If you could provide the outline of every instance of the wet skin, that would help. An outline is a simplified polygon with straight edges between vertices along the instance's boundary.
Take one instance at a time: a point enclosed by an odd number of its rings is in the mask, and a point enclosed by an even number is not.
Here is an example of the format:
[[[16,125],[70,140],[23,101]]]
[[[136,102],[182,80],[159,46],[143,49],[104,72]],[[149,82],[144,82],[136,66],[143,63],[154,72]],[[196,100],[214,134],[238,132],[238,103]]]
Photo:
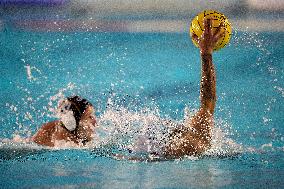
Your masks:
[[[216,101],[216,78],[214,65],[212,59],[213,50],[219,39],[223,37],[224,33],[220,30],[223,26],[222,22],[213,34],[212,25],[212,20],[204,20],[205,29],[201,37],[199,39],[195,34],[191,37],[199,44],[201,59],[201,70],[200,95],[200,108],[194,116],[184,123],[182,129],[178,129],[172,132],[167,146],[163,150],[163,156],[170,159],[173,158],[178,158],[187,155],[198,155],[202,153],[210,147],[211,139],[211,131],[214,125],[213,119],[214,117],[214,112]],[[93,131],[96,124],[94,116],[92,117],[93,108],[91,107],[86,110],[81,118],[79,126],[75,132],[68,131],[62,124],[62,122],[58,120],[44,124],[37,133],[33,136],[32,140],[39,144],[54,147],[55,141],[62,140],[69,142],[73,142],[76,144],[83,144],[93,139]]]
[[[80,122],[76,129],[74,131],[70,131],[64,127],[63,123],[59,120],[57,120],[43,124],[42,126],[32,138],[32,141],[37,143],[38,144],[46,146],[53,147],[55,146],[56,142],[61,141],[67,142],[71,142],[77,145],[84,145],[88,142],[92,141],[94,136],[94,129],[96,126],[96,120],[94,116],[93,115],[94,110],[92,106],[88,106],[82,115]]]
[[[204,22],[204,26],[205,28],[201,37],[199,38],[195,35],[190,36],[198,43],[200,49],[201,63],[201,70],[200,93],[200,107],[196,114],[183,124],[183,128],[176,130],[171,133],[170,141],[164,150],[164,156],[167,158],[178,158],[187,155],[198,155],[202,153],[207,150],[210,146],[212,136],[211,131],[214,126],[214,112],[216,101],[216,78],[214,65],[212,59],[213,50],[219,39],[223,37],[225,33],[220,30],[225,25],[222,22],[215,32],[213,32],[212,27],[212,20],[206,19]]]

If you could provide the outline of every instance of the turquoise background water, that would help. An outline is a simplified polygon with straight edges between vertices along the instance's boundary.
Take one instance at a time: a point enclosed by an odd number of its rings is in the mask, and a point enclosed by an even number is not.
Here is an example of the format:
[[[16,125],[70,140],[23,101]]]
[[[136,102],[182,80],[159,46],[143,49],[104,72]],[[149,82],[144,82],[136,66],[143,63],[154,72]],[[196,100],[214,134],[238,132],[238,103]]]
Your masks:
[[[245,149],[241,154],[227,157],[204,157],[196,160],[186,159],[153,163],[121,161],[108,157],[103,157],[89,150],[76,150],[72,149],[53,151],[46,150],[34,152],[26,146],[16,145],[1,147],[0,169],[2,173],[0,183],[3,188],[57,187],[86,188],[277,188],[283,187],[284,181],[284,138],[283,134],[284,108],[283,102],[284,92],[283,71],[284,66],[283,33],[235,32],[228,47],[214,53],[214,61],[217,73],[217,94],[218,98],[215,118],[218,123],[229,127],[229,137]],[[65,95],[78,94],[90,100],[96,108],[96,116],[103,116],[110,98],[117,106],[138,111],[143,108],[154,106],[160,110],[160,116],[178,120],[183,119],[184,109],[187,105],[192,109],[198,108],[199,102],[200,60],[198,50],[190,41],[187,33],[178,34],[172,33],[136,33],[54,32],[46,33],[25,31],[6,28],[0,35],[1,104],[2,109],[0,113],[1,121],[0,139],[11,139],[17,134],[24,138],[33,134],[39,125],[54,118],[49,117],[47,107],[51,97],[63,89]],[[32,68],[32,75],[35,79],[29,80],[25,67],[28,63]],[[70,89],[66,86],[70,83],[76,87]],[[26,117],[30,114],[30,120]]]

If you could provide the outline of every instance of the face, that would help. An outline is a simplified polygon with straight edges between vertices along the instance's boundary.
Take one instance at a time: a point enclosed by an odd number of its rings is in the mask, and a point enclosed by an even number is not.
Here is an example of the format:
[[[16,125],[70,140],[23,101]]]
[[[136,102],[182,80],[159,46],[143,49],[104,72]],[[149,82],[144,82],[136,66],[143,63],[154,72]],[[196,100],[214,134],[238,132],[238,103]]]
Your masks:
[[[76,120],[74,116],[73,111],[71,109],[71,102],[67,101],[69,100],[63,100],[59,105],[58,109],[57,116],[68,130],[70,131],[74,131],[76,128]]]
[[[71,102],[67,100],[63,100],[65,101],[60,102],[58,107],[57,116],[63,123],[66,128],[70,131],[72,131],[76,129],[76,122],[73,111],[72,112],[71,106]],[[80,121],[80,122],[87,123],[91,123],[94,127],[96,124],[96,120],[94,115],[94,107],[91,105],[89,105],[85,110],[81,116]]]
[[[70,110],[71,110],[71,103],[67,100],[62,100],[64,101],[60,101],[58,106],[57,113],[59,114],[63,114]]]

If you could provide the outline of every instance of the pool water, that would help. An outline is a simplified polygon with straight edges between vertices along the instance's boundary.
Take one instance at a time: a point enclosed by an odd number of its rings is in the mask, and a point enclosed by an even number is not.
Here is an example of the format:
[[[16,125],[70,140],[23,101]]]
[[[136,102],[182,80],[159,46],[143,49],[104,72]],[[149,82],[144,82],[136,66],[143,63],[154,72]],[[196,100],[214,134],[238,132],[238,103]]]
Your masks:
[[[216,126],[216,134],[215,148],[208,154],[198,158],[189,157],[168,161],[140,161],[118,160],[111,155],[115,152],[124,154],[125,146],[131,145],[141,127],[154,127],[157,118],[171,119],[177,122],[182,121],[187,108],[191,114],[199,107],[200,60],[198,50],[192,43],[187,33],[137,33],[53,32],[49,33],[26,31],[7,28],[0,33],[1,106],[0,155],[0,168],[2,175],[0,179],[1,188],[175,188],[282,188],[284,184],[284,126],[284,85],[283,74],[284,66],[283,33],[259,33],[235,31],[229,45],[214,54],[214,61],[217,73],[217,107],[215,112]],[[100,124],[100,137],[92,147],[80,149],[66,147],[53,149],[44,148],[25,141],[45,122],[54,119],[51,108],[55,108],[59,99],[74,94],[78,94],[90,100],[96,108],[96,114]],[[111,129],[107,133],[104,129]]]

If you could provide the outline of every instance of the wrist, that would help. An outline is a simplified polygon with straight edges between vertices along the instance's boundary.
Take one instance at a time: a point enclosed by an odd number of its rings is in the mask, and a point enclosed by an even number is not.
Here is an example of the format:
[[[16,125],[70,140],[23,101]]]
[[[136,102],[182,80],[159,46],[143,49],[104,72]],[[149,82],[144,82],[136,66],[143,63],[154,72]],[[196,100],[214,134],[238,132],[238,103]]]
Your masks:
[[[212,56],[213,52],[204,51],[200,51],[200,55],[203,56]]]
[[[212,61],[212,53],[201,53],[201,60],[202,64],[206,65],[211,63]]]
[[[204,49],[202,48],[201,47],[200,52],[201,55],[206,54],[207,55],[208,54],[212,54],[213,53],[213,49],[206,49],[208,48]]]

